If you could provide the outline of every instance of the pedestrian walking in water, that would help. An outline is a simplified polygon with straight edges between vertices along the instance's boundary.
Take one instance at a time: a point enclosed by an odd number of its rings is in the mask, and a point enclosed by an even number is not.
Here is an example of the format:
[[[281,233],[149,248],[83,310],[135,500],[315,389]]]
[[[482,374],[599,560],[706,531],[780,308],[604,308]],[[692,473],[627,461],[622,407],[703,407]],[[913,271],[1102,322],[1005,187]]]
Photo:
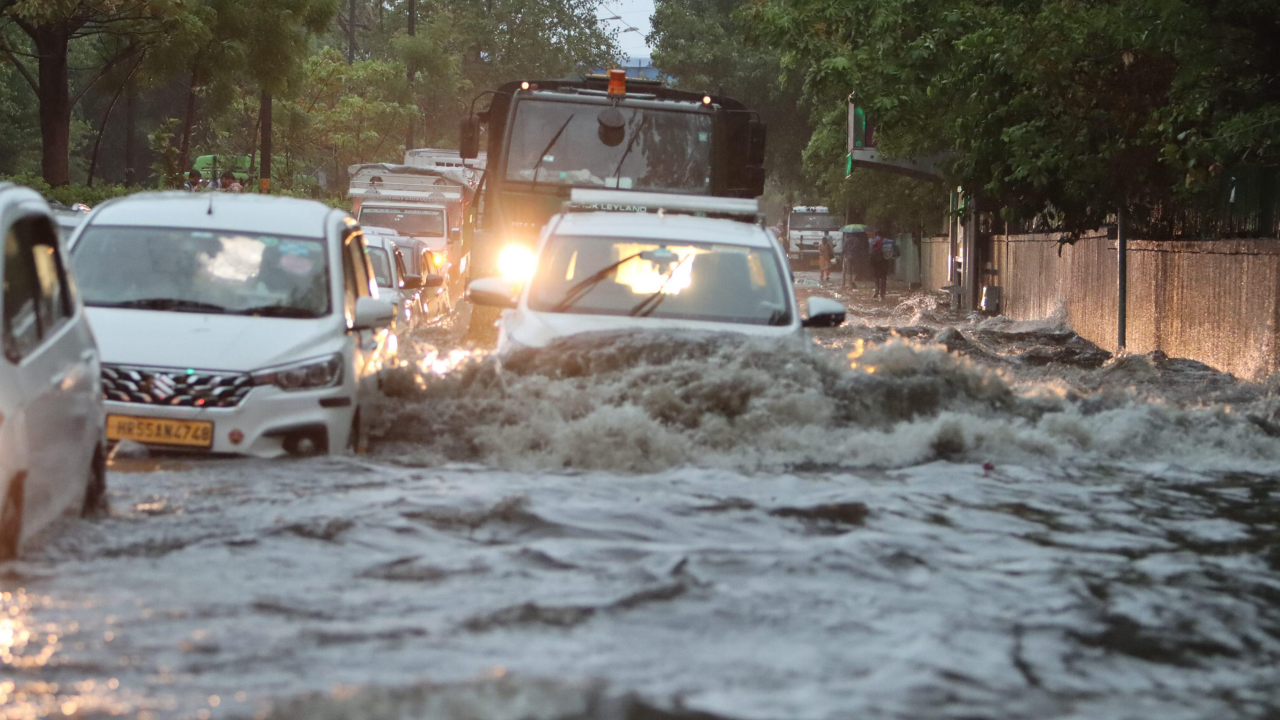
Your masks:
[[[819,259],[820,282],[824,283],[830,280],[831,272],[831,265],[835,258],[835,246],[829,235],[824,233],[819,249]]]
[[[887,276],[894,266],[894,261],[901,255],[897,245],[891,238],[886,238],[877,230],[874,234],[870,244],[870,257],[872,270],[875,282],[875,297],[882,300],[886,298],[887,286]]]
[[[857,233],[844,233],[840,250],[840,254],[842,261],[842,289],[857,289],[855,275],[857,251]]]

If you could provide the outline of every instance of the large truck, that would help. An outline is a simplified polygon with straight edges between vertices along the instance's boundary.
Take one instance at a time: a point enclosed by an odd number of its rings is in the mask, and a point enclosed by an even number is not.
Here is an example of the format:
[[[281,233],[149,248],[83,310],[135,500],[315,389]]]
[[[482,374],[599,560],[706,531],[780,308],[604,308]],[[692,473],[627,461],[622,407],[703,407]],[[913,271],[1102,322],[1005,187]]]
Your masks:
[[[423,239],[434,250],[441,248],[446,256],[451,276],[461,276],[468,271],[468,258],[463,246],[461,228],[464,209],[473,196],[471,181],[461,168],[435,167],[428,168],[380,163],[352,165],[348,170],[350,181],[348,195],[353,205],[352,213],[361,225],[391,229],[402,236]]]
[[[843,216],[832,214],[826,206],[794,206],[788,214],[785,228],[788,254],[794,269],[805,269],[817,266],[820,244],[824,237],[830,237],[839,252],[841,239],[841,228],[845,225]]]
[[[471,252],[471,279],[499,274],[518,275],[531,270],[532,250],[546,221],[560,210],[574,188],[596,188],[748,198],[761,195],[764,184],[765,126],[754,112],[730,97],[671,89],[657,81],[627,78],[622,70],[611,70],[608,75],[588,75],[581,79],[512,81],[477,97],[489,97],[488,107],[479,113],[473,111],[462,121],[460,156],[468,161],[479,156],[481,126],[487,131],[486,168],[463,230]],[[475,311],[472,325],[492,325],[493,318]]]

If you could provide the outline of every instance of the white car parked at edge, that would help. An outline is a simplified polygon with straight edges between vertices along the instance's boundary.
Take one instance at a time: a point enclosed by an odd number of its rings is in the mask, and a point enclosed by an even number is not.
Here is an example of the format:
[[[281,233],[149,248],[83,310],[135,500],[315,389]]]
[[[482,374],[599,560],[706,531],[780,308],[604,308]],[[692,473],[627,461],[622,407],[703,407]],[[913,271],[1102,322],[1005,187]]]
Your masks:
[[[98,354],[84,311],[68,274],[55,220],[44,198],[30,189],[0,183],[0,228],[5,240],[0,262],[3,357],[0,361],[0,561],[16,556],[22,542],[67,510],[91,514],[105,503],[105,443]]]
[[[473,303],[505,308],[499,323],[498,353],[506,353],[522,347],[543,347],[555,339],[580,333],[610,330],[684,329],[739,333],[782,339],[801,335],[803,327],[832,327],[845,321],[845,307],[832,299],[811,298],[808,319],[801,319],[787,268],[787,260],[777,242],[754,220],[759,208],[754,200],[600,190],[574,190],[566,211],[552,218],[543,230],[536,257],[529,257],[520,268],[507,257],[507,276],[474,280],[468,290]],[[593,211],[593,207],[628,207],[628,212]]]
[[[345,213],[316,202],[256,195],[176,193],[139,194],[100,205],[71,239],[71,257],[80,290],[101,349],[108,440],[130,440],[163,448],[263,456],[364,448],[370,414],[362,411],[376,391],[377,375],[387,357],[393,305],[380,299],[360,228]]]

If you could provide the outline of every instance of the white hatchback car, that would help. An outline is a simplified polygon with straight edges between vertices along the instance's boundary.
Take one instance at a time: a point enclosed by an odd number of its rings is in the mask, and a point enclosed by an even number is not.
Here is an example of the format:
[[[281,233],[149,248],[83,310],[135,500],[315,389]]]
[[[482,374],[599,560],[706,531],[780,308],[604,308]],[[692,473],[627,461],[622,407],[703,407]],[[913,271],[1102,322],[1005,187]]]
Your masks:
[[[86,316],[67,271],[54,218],[44,198],[30,189],[0,183],[0,228],[4,235],[4,251],[0,258],[3,292],[1,300],[3,356],[0,369],[0,560],[15,557],[22,542],[68,509],[91,514],[105,502],[105,444],[98,355]]]
[[[566,211],[552,218],[543,231],[536,256],[527,261],[524,274],[507,262],[510,277],[473,280],[468,293],[474,303],[505,308],[499,323],[498,353],[505,353],[523,347],[542,347],[560,337],[594,331],[681,329],[740,333],[781,339],[801,335],[803,327],[831,327],[844,322],[846,310],[842,304],[822,297],[809,300],[809,319],[801,319],[782,249],[754,219],[759,211],[755,200],[598,190],[574,190]],[[601,207],[626,208],[624,212],[594,210]]]
[[[108,438],[174,449],[269,456],[364,448],[369,417],[362,411],[377,390],[377,375],[391,351],[388,329],[396,310],[379,297],[360,228],[345,213],[317,202],[257,195],[174,193],[141,194],[105,203],[94,211],[71,239],[71,257],[80,290],[101,349]]]

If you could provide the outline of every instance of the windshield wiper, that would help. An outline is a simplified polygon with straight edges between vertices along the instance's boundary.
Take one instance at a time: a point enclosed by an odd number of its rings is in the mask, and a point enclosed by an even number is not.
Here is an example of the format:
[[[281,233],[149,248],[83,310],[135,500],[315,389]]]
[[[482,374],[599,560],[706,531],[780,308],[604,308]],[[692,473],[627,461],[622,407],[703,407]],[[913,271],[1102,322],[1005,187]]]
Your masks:
[[[298,307],[279,305],[266,305],[240,310],[236,310],[234,314],[267,317],[294,318],[314,318],[318,316],[314,311]]]
[[[144,298],[112,303],[89,303],[92,305],[100,307],[164,310],[187,312],[227,313],[228,309],[219,305],[197,301],[172,298]]]
[[[552,308],[551,312],[563,312],[589,293],[591,289],[607,278],[610,272],[627,262],[641,256],[642,253],[636,253],[605,267],[576,284],[567,291],[561,301]]]
[[[657,291],[647,297],[631,309],[628,314],[633,317],[649,317],[666,298],[665,289],[681,265],[695,255],[691,253],[676,263],[667,274],[662,284]]]
[[[628,142],[626,147],[613,173],[609,177],[616,179],[620,174],[623,165],[641,131],[648,119],[648,115],[646,113],[642,118]]]
[[[531,190],[535,188],[538,182],[538,173],[547,153],[558,141],[570,122],[574,119],[576,113],[569,116],[554,135],[546,146],[539,155],[538,159],[533,168],[533,174]]]

